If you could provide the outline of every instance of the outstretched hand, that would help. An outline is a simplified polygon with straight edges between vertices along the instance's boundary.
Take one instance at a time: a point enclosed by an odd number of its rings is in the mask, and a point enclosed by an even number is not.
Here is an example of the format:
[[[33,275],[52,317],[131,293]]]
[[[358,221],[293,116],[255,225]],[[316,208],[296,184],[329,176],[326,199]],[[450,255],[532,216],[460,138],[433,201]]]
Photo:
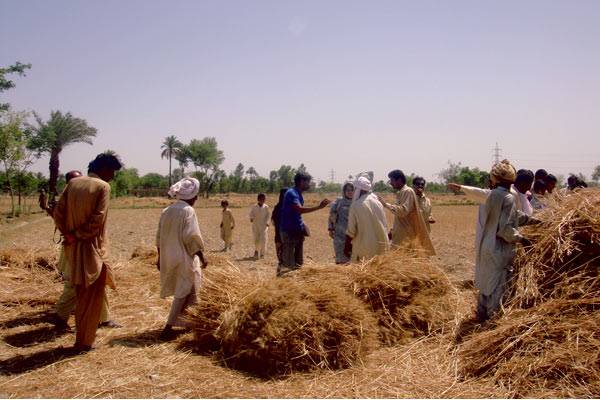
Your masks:
[[[447,186],[448,189],[456,193],[457,192],[459,192],[461,188],[461,185],[456,183],[448,183]]]

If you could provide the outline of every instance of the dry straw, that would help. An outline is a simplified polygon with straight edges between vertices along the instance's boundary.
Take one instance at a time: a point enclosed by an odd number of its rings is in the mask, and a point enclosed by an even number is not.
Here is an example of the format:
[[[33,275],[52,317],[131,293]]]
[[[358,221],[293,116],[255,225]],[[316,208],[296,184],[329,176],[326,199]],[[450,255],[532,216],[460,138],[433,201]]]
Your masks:
[[[284,278],[276,278],[262,283],[231,265],[206,271],[198,306],[191,311],[190,320],[193,324],[197,343],[201,348],[207,339],[218,343],[228,365],[263,375],[277,375],[314,368],[345,368],[358,362],[366,352],[374,348],[377,341],[389,345],[399,343],[437,331],[453,318],[456,305],[456,294],[446,276],[428,260],[392,252],[360,265],[339,266],[325,265],[314,265],[302,268]]]
[[[589,190],[573,194],[558,200],[541,214],[542,224],[527,228],[524,232],[534,243],[530,249],[519,254],[515,262],[516,274],[513,296],[504,315],[492,323],[489,328],[473,335],[461,345],[459,352],[463,374],[469,376],[490,377],[519,396],[552,395],[558,396],[595,397],[600,396],[600,289],[598,271],[600,267],[600,190]]]

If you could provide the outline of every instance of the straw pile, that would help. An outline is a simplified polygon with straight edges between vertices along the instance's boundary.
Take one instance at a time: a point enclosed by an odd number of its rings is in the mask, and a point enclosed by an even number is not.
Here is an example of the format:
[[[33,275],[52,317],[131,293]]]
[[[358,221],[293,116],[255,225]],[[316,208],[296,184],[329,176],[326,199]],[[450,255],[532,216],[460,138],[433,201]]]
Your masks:
[[[8,249],[0,251],[0,267],[11,268],[40,268],[52,271],[56,270],[57,260],[57,252],[53,249],[20,249]]]
[[[389,345],[404,343],[413,338],[429,334],[443,328],[447,322],[453,319],[456,311],[456,293],[447,277],[426,258],[412,258],[399,252],[392,252],[375,258],[368,263],[352,271],[352,290],[354,295],[365,303],[377,318],[381,343]]]
[[[459,349],[463,375],[491,377],[504,386],[523,396],[542,392],[546,397],[550,389],[556,396],[596,397],[600,395],[600,280],[598,272],[600,267],[600,191],[583,191],[562,199],[541,214],[542,224],[523,229],[525,234],[535,243],[527,252],[521,252],[516,259],[516,278],[514,284],[514,296],[504,315],[492,323],[489,329],[473,334]]]
[[[376,324],[372,316],[361,302],[347,294],[343,289],[324,283],[305,284],[286,279],[275,279],[267,282],[242,299],[223,315],[223,321],[216,334],[221,341],[223,354],[228,365],[261,376],[277,376],[299,371],[307,371],[315,368],[328,369],[338,369],[353,366],[377,346]]]
[[[142,245],[135,247],[131,255],[130,261],[136,262],[147,265],[156,265],[158,254],[156,248],[148,246]]]
[[[517,277],[515,284],[515,302],[522,307],[534,305],[551,298],[575,298],[600,296],[600,280],[598,280],[598,268],[600,264],[600,190],[588,190],[575,193],[557,199],[556,203],[544,210],[538,217],[544,222],[539,225],[526,227],[523,232],[535,244],[526,252],[521,252],[516,260]]]

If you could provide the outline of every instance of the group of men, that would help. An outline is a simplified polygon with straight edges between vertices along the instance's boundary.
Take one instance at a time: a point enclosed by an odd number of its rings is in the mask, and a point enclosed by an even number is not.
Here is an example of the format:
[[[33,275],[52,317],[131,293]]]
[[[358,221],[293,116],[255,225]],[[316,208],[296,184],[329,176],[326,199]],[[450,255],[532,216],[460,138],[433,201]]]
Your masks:
[[[526,169],[516,170],[507,159],[493,166],[490,173],[489,188],[485,189],[452,183],[448,183],[448,188],[456,192],[463,192],[470,199],[480,204],[478,212],[475,246],[476,253],[475,270],[475,286],[479,291],[477,304],[476,317],[481,322],[487,321],[500,310],[513,276],[513,263],[516,252],[516,244],[520,243],[524,246],[529,246],[531,242],[518,230],[519,226],[540,223],[539,212],[560,196],[587,186],[584,182],[575,176],[570,176],[567,187],[559,192],[556,190],[557,178],[543,169],[539,169],[535,173]]]
[[[60,266],[66,279],[64,292],[57,306],[56,324],[64,327],[74,304],[76,331],[75,351],[83,352],[91,350],[98,325],[119,326],[109,319],[105,287],[115,287],[110,267],[106,260],[106,221],[110,196],[110,181],[122,165],[116,156],[104,152],[90,162],[87,177],[75,172],[68,174],[68,183],[58,203],[47,208],[63,238]],[[549,193],[553,193],[557,179],[541,170],[534,175],[531,171],[516,169],[505,159],[493,167],[490,173],[490,189],[481,189],[450,183],[448,188],[465,192],[467,196],[480,202],[476,239],[476,259],[475,284],[479,292],[477,314],[481,321],[488,319],[499,309],[510,278],[516,243],[529,244],[518,230],[519,225],[538,222],[532,213],[544,207]],[[393,170],[388,175],[390,185],[397,191],[395,204],[390,204],[381,196],[373,193],[371,182],[363,175],[343,186],[343,195],[332,204],[328,226],[338,263],[359,262],[394,248],[411,249],[429,255],[436,254],[429,235],[429,224],[435,222],[431,215],[431,204],[423,193],[425,179],[414,178],[412,188],[408,186],[406,177],[401,170]],[[200,187],[197,179],[186,177],[170,187],[169,195],[177,200],[161,212],[156,238],[161,285],[160,297],[175,297],[161,339],[169,339],[175,335],[174,326],[188,326],[181,317],[185,309],[197,301],[196,293],[201,281],[201,269],[208,265],[204,253],[204,244],[194,207]],[[278,259],[277,275],[281,276],[302,266],[304,240],[311,232],[301,216],[327,207],[331,202],[326,198],[314,207],[305,207],[303,193],[310,188],[311,176],[304,173],[296,173],[293,187],[281,191],[279,201],[271,214],[262,193],[249,214],[255,241],[255,258],[263,257],[266,249],[266,237],[269,221],[273,221]],[[236,224],[225,200],[221,232],[226,250],[231,248],[231,232]],[[385,208],[392,212],[395,221],[389,232]],[[574,182],[573,189],[582,185]]]

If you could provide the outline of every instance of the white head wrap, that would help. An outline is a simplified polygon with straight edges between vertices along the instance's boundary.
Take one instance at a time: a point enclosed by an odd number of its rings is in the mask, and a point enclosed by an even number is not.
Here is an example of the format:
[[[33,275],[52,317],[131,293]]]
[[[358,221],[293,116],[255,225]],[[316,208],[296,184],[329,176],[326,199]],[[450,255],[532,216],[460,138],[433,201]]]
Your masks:
[[[171,186],[168,193],[171,197],[175,197],[179,200],[190,200],[197,196],[199,191],[199,182],[196,178],[185,177]]]
[[[354,185],[355,191],[354,189],[353,201],[355,201],[359,199],[361,191],[364,191],[371,192],[372,188],[371,182],[370,182],[368,178],[361,176],[355,180]]]

